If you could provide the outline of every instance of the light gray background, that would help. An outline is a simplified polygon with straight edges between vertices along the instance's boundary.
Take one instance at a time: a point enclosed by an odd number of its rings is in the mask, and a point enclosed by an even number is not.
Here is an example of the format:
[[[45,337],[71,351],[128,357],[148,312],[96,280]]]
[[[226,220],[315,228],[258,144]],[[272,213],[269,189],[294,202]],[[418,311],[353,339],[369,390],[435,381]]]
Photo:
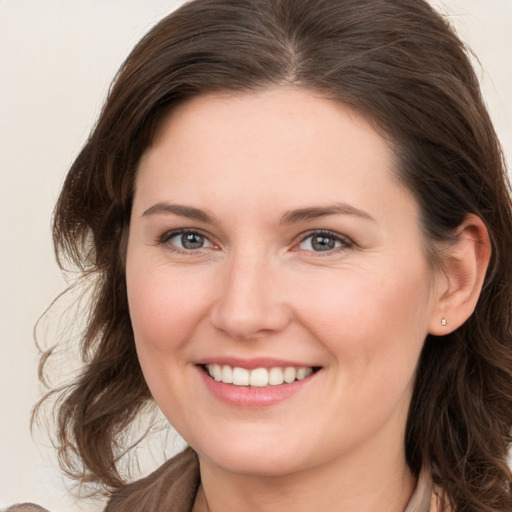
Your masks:
[[[37,398],[39,391],[36,375],[37,355],[32,336],[33,325],[49,303],[66,286],[54,262],[50,236],[51,212],[67,169],[83,144],[103,102],[111,79],[130,49],[151,26],[183,1],[176,0],[0,0],[0,426],[0,508],[18,501],[34,501],[57,512],[101,509],[99,503],[80,506],[70,498],[57,468],[53,452],[40,439],[36,445],[29,432],[30,408]],[[510,163],[512,155],[512,0],[435,0],[435,4],[447,13],[463,38],[476,51],[481,63],[478,71],[489,107]]]

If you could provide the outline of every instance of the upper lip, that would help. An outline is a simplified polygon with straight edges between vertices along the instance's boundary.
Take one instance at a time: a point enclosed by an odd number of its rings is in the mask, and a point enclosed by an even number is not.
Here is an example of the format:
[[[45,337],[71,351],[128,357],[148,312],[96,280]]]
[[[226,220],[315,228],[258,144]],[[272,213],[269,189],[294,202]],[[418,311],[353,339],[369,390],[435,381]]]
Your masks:
[[[289,367],[294,367],[298,368],[305,367],[318,367],[318,365],[277,358],[262,357],[252,358],[247,358],[227,357],[218,356],[214,357],[207,357],[199,360],[195,363],[202,366],[212,364],[225,365],[233,367],[241,367],[249,370],[258,368]]]

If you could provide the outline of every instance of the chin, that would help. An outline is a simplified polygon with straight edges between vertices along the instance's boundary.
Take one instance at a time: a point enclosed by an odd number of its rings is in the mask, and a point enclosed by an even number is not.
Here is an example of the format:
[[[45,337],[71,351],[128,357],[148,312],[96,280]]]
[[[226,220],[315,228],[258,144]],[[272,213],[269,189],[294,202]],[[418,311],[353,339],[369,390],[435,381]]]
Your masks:
[[[226,471],[234,474],[267,477],[283,476],[303,469],[304,450],[299,447],[304,443],[290,443],[290,438],[285,443],[282,438],[263,439],[261,435],[250,439],[243,436],[227,437],[228,442],[223,443],[219,442],[208,446],[203,443],[197,445],[191,444],[201,458]]]
[[[297,459],[293,454],[280,455],[276,456],[274,454],[266,453],[261,448],[251,453],[213,454],[213,456],[208,458],[211,463],[227,472],[239,475],[258,477],[280,477],[288,475],[304,469],[299,466]]]

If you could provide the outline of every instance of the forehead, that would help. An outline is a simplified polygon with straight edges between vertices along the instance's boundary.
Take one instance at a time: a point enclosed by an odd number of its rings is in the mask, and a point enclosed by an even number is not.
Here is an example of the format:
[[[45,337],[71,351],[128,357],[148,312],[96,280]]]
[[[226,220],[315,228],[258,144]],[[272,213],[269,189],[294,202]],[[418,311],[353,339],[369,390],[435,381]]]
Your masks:
[[[162,197],[166,193],[171,196],[183,194],[190,200],[203,202],[215,194],[220,198],[234,202],[238,199],[248,205],[252,203],[285,203],[291,201],[312,201],[316,196],[323,201],[359,202],[363,207],[371,192],[381,194],[387,186],[395,194],[407,194],[395,178],[395,159],[387,141],[364,119],[345,105],[323,98],[313,92],[288,86],[273,88],[250,94],[224,94],[200,96],[182,103],[165,119],[153,143],[141,160],[136,190],[163,200],[174,200],[174,197]]]
[[[320,135],[320,126],[323,132],[332,132],[335,138],[341,128],[350,125],[351,129],[356,127],[360,134],[365,131],[366,135],[387,148],[386,141],[371,125],[365,118],[349,105],[323,96],[320,92],[301,88],[291,85],[283,85],[270,87],[247,93],[225,92],[197,96],[179,103],[165,118],[158,129],[151,148],[165,143],[166,139],[177,137],[177,132],[183,133],[188,130],[195,133],[202,143],[224,130],[235,129],[239,137],[256,136],[261,137],[261,127],[265,125],[265,131],[275,144],[286,142],[286,133],[291,134],[296,138],[301,132],[305,138],[315,134]],[[219,132],[210,132],[212,126],[223,129]],[[280,138],[275,139],[276,130]]]

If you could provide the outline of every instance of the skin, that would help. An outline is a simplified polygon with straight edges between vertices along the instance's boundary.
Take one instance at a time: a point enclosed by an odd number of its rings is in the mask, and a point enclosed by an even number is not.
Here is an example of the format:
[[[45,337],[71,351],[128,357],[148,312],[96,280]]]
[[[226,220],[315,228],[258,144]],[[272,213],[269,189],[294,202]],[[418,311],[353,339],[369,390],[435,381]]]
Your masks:
[[[130,312],[141,366],[153,396],[168,420],[199,455],[202,485],[194,510],[309,511],[323,510],[403,511],[416,483],[405,462],[403,443],[405,425],[419,355],[428,332],[443,334],[468,317],[458,304],[475,307],[458,289],[480,286],[480,277],[470,280],[468,268],[479,269],[471,241],[482,232],[477,222],[468,223],[468,234],[441,276],[434,272],[426,259],[415,198],[395,179],[393,154],[384,140],[370,125],[346,107],[293,87],[277,87],[254,94],[202,96],[180,105],[165,122],[152,146],[145,153],[139,167],[129,236],[126,271]],[[211,395],[197,362],[214,357],[279,358],[321,368],[295,394],[272,406],[252,408],[233,406]],[[290,218],[289,211],[313,207],[324,208],[344,204],[343,212],[324,212],[313,218]],[[209,221],[154,207],[163,203],[197,208],[209,215]],[[183,249],[180,228],[204,235],[203,248]],[[320,230],[334,233],[326,236],[335,248],[325,251],[313,250],[311,235]],[[441,317],[452,313],[449,327],[441,326]],[[462,268],[457,261],[476,260]]]

